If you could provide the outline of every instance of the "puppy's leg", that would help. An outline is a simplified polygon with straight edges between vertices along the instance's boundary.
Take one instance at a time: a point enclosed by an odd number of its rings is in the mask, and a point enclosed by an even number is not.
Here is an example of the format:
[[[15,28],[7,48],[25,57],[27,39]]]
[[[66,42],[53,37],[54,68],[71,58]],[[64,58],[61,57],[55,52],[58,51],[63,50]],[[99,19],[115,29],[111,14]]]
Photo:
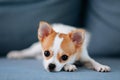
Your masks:
[[[71,64],[67,64],[63,67],[65,71],[72,72],[77,70],[77,67],[75,65]]]
[[[42,51],[41,46],[39,42],[37,42],[35,43],[28,48],[23,50],[17,51],[11,51],[7,54],[7,58],[21,59],[24,58],[33,58],[40,59],[42,55],[41,52],[42,52],[41,49]]]
[[[81,57],[81,61],[84,63],[87,68],[93,69],[99,72],[109,72],[111,70],[109,66],[105,65],[103,65],[99,63],[93,59],[89,56],[87,50],[84,50]]]

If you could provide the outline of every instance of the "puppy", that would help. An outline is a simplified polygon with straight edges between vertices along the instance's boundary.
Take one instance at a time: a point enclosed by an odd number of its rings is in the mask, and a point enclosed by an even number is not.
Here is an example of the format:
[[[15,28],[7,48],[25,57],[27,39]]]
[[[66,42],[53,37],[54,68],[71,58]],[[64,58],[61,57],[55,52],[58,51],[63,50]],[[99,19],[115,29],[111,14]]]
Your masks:
[[[42,55],[43,59],[43,62],[45,70],[47,70],[49,72],[61,71],[61,69],[64,69],[66,71],[73,71],[77,70],[77,67],[73,64],[75,61],[79,61],[83,63],[87,68],[95,70],[101,72],[107,72],[111,70],[109,66],[105,65],[103,65],[97,62],[88,55],[88,51],[87,48],[89,41],[90,36],[88,32],[83,29],[81,29],[65,25],[59,24],[55,24],[51,25],[46,22],[40,22],[38,30],[38,38],[40,42],[34,43],[30,48],[19,51],[12,51],[8,53],[7,57],[10,58],[16,58],[18,59],[32,57],[39,59],[40,59]]]

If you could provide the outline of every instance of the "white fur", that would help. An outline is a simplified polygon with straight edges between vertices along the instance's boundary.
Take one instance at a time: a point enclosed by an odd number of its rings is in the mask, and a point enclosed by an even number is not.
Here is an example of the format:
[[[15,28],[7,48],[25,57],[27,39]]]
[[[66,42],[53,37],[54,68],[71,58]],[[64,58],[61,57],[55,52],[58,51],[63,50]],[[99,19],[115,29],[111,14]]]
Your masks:
[[[64,67],[65,72],[66,71],[70,71],[68,72],[73,71],[77,70],[77,67],[74,65],[70,64],[66,64]]]
[[[64,69],[67,71],[68,69],[69,71],[73,70],[73,71],[77,69],[76,67],[72,65],[75,61],[76,59],[76,55],[71,56],[71,57],[67,63],[67,64],[65,63],[63,64],[58,61],[56,55],[57,53],[60,49],[60,45],[62,41],[62,38],[59,38],[58,35],[57,35],[54,41],[54,44],[52,48],[50,49],[53,49],[54,53],[54,56],[50,59],[47,61],[44,60],[44,64],[46,71],[48,66],[51,63],[55,63],[56,67],[56,70],[54,71],[60,71],[64,65]],[[80,61],[83,62],[87,62],[86,67],[94,69],[97,71],[104,72],[110,71],[110,67],[105,65],[103,65],[97,62],[88,55],[88,52],[87,47],[89,42],[90,36],[91,35],[87,32],[85,36],[85,39],[82,47],[82,51]],[[36,42],[38,43],[35,43],[29,48],[19,51],[13,51],[9,53],[8,53],[7,57],[10,58],[21,58],[34,57],[38,59],[41,57],[42,47],[41,49],[40,43]],[[53,26],[52,24],[53,28],[56,32],[63,33],[68,34],[66,33],[72,32],[70,31],[77,29],[75,28],[74,27],[61,24],[53,24]],[[36,56],[40,55],[39,56],[39,57]]]
[[[17,51],[18,50],[12,51],[10,51],[7,56],[7,58],[13,58],[17,59],[28,58],[32,58],[41,59],[42,57],[42,48],[40,43],[38,42],[35,43],[30,46],[30,47],[23,50]]]
[[[60,39],[59,34],[57,34],[54,41],[52,49],[53,52],[54,50],[54,55],[58,55],[57,54],[60,49],[60,46],[63,40],[63,38],[61,38]]]

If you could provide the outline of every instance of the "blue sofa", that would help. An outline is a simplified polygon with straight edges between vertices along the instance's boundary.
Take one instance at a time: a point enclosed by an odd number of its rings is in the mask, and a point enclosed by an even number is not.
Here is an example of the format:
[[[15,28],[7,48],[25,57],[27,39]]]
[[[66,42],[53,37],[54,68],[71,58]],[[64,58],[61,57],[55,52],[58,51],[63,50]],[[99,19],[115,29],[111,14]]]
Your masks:
[[[120,80],[120,8],[119,10],[120,5],[120,1],[118,0],[0,0],[0,80],[68,80]],[[38,41],[37,36],[37,31],[38,25],[41,20],[47,21],[50,23],[62,23],[74,26],[81,28],[81,27],[87,29],[92,34],[90,44],[88,48],[89,54],[97,60],[97,61],[107,65],[111,66],[112,70],[111,72],[106,73],[102,73],[87,69],[83,67],[79,67],[78,71],[74,72],[66,72],[62,71],[60,72],[50,73],[45,71],[42,64],[42,60],[26,59],[21,60],[9,59],[5,58],[5,57],[9,51],[14,50],[20,50],[28,47],[33,43],[37,41]]]
[[[63,72],[65,71],[57,72],[47,72],[45,71],[43,66],[42,64],[42,60],[38,61],[39,60],[29,59],[17,60],[13,60],[2,58],[0,60],[0,80],[119,80],[120,78],[120,59],[116,58],[97,58],[96,60],[104,64],[106,64],[110,66],[111,66],[112,70],[111,72],[102,73],[87,69],[84,67],[79,67],[77,71],[75,72]]]

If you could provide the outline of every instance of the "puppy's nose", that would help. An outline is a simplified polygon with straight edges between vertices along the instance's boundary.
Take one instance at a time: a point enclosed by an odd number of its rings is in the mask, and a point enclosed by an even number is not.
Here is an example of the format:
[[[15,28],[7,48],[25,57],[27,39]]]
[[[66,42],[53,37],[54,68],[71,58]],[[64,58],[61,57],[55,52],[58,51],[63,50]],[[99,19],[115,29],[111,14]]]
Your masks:
[[[50,71],[53,71],[55,69],[56,65],[51,63],[50,62],[49,66],[48,66]]]

